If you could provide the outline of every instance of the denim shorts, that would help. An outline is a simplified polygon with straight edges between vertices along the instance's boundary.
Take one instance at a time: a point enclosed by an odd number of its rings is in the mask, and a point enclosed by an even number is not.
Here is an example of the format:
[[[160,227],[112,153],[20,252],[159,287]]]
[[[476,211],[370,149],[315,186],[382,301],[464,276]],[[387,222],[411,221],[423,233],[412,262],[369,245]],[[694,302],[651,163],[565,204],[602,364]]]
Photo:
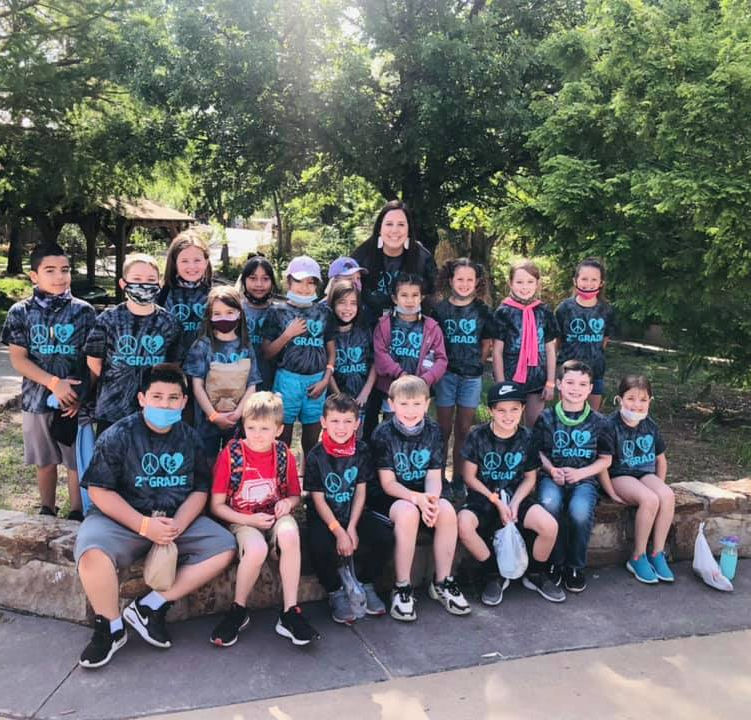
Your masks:
[[[448,371],[435,386],[435,402],[437,407],[448,407],[459,406],[469,408],[475,408],[479,406],[482,392],[482,376],[470,377],[461,376]]]
[[[284,369],[278,369],[275,377],[273,391],[282,395],[284,410],[283,420],[284,424],[293,424],[298,418],[302,424],[311,424],[318,423],[322,415],[326,394],[325,390],[317,399],[310,398],[307,394],[308,388],[323,378],[324,372],[307,375],[298,374]]]

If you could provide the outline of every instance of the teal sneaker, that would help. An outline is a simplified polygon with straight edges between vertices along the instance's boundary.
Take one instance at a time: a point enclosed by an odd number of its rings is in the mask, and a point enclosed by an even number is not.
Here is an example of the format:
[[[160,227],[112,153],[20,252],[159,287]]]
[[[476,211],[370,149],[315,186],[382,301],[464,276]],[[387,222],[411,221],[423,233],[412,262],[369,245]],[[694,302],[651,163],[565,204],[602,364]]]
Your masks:
[[[659,580],[666,582],[675,582],[675,577],[667,562],[664,551],[660,551],[659,553],[650,557],[650,561]]]
[[[646,554],[642,554],[635,561],[632,557],[626,562],[626,567],[636,578],[639,581],[646,584],[653,584],[658,583],[658,576],[654,568],[647,558]]]

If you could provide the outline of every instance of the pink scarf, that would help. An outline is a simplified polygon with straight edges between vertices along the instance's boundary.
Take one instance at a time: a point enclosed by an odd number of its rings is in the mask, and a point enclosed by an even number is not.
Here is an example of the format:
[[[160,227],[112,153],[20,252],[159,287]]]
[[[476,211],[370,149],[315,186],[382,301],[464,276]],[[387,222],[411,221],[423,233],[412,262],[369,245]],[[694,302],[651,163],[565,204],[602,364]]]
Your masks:
[[[520,352],[516,369],[513,378],[514,382],[522,384],[526,383],[528,371],[528,367],[537,367],[539,362],[538,348],[537,327],[534,309],[543,303],[539,300],[535,300],[527,304],[523,304],[510,297],[503,299],[503,304],[522,311],[522,332]]]

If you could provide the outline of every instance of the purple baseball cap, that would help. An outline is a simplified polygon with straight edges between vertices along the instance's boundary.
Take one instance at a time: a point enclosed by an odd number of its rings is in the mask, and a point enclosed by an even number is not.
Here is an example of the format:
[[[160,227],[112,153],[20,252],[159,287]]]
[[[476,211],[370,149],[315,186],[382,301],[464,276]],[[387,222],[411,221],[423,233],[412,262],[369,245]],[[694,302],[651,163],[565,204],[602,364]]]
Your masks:
[[[321,280],[321,273],[319,264],[311,257],[304,255],[293,258],[286,269],[285,276],[291,276],[296,280],[302,280],[306,278],[311,277]]]
[[[357,272],[368,273],[367,269],[360,266],[353,258],[345,256],[340,256],[331,263],[328,274],[329,278],[351,276]]]

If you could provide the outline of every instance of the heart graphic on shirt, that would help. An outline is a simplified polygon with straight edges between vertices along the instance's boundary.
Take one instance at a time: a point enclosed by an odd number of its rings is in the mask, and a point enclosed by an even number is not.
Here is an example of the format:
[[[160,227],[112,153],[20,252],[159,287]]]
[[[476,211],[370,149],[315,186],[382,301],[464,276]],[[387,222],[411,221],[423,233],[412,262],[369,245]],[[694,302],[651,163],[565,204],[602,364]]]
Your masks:
[[[422,344],[422,333],[414,331],[408,334],[408,340],[410,345],[415,349],[419,349]]]
[[[636,443],[643,453],[649,453],[652,448],[654,440],[652,434],[647,434],[637,438]]]
[[[418,469],[422,469],[428,462],[430,458],[430,451],[427,449],[423,449],[421,450],[413,450],[410,454],[410,460],[413,466]]]
[[[363,352],[362,347],[350,347],[347,351],[347,355],[349,359],[352,363],[357,363],[361,360]]]
[[[53,328],[55,338],[61,343],[65,343],[72,337],[75,330],[74,324],[69,323],[64,324],[55,324]]]
[[[323,322],[319,320],[307,320],[307,328],[309,333],[312,337],[316,337],[322,334],[323,330]]]
[[[246,316],[246,324],[247,330],[249,335],[254,335],[256,327],[256,322],[255,318],[249,317]]]
[[[523,456],[521,452],[512,453],[507,451],[504,456],[504,460],[507,467],[512,470],[518,466],[522,460]]]
[[[635,443],[631,440],[624,440],[622,448],[623,455],[627,458],[629,458],[633,456],[635,448]]]
[[[543,341],[544,339],[544,329],[542,326],[538,326],[537,331],[538,341]]]
[[[326,490],[330,495],[334,495],[340,492],[342,485],[342,478],[338,474],[333,472],[329,472],[324,480],[324,486]]]
[[[464,318],[459,321],[459,327],[465,335],[469,335],[473,333],[476,329],[476,319],[472,318]]]
[[[589,321],[589,325],[594,334],[598,334],[603,330],[604,326],[604,319],[600,318],[591,318]]]
[[[173,454],[164,453],[159,456],[159,462],[163,469],[169,474],[174,474],[179,470],[183,463],[184,457],[182,453],[177,452]]]
[[[141,345],[152,355],[158,352],[164,345],[164,338],[160,335],[144,335],[141,339]]]
[[[358,467],[350,467],[345,470],[343,474],[345,484],[346,483],[347,487],[351,487],[355,482],[358,475]]]
[[[203,318],[205,313],[206,305],[205,303],[197,302],[192,305],[193,312],[198,318]]]
[[[578,447],[582,447],[587,444],[591,437],[590,431],[586,430],[577,430],[572,430],[571,436],[574,442]]]

